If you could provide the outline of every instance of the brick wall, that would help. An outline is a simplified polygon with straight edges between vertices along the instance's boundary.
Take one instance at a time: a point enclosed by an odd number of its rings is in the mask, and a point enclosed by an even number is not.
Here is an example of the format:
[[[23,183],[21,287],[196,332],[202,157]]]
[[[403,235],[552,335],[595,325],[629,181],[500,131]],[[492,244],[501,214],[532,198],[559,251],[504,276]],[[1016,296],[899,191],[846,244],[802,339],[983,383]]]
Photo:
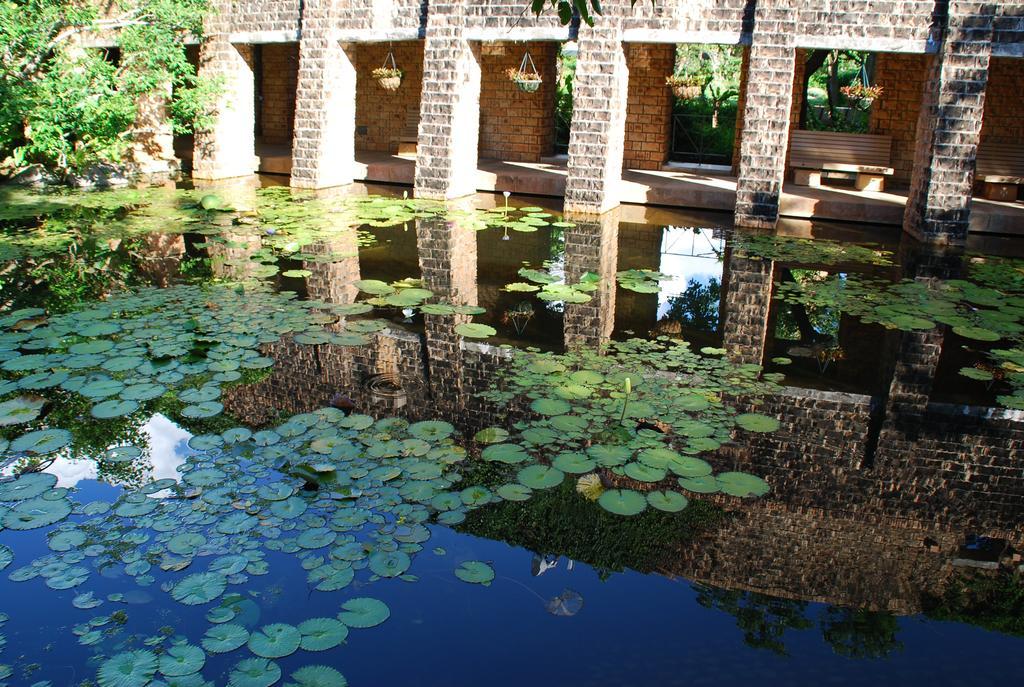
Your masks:
[[[993,57],[990,63],[988,86],[986,90],[984,116],[981,133],[981,142],[1024,144],[1024,113],[1021,108],[1024,101],[1024,59],[1017,58]]]
[[[993,53],[1001,55],[1013,55],[1019,57],[1024,57],[1024,7],[1017,3],[1006,3],[1000,10],[1000,15],[996,20],[995,25]]]
[[[270,32],[287,31],[296,32],[301,28],[300,13],[303,0],[237,0],[231,4],[231,31],[235,33],[242,32]]]
[[[291,144],[294,129],[295,103],[298,73],[299,43],[277,43],[260,46],[262,66],[261,95],[262,99],[259,112],[262,142],[274,144]]]
[[[357,77],[356,92],[356,148],[362,150],[395,152],[408,117],[418,123],[423,73],[423,43],[419,41],[404,41],[391,44],[379,43],[364,43],[355,48]],[[393,50],[395,62],[403,72],[402,84],[396,92],[385,91],[372,77],[372,70],[383,66],[389,50]]]
[[[925,79],[932,57],[927,55],[886,53],[878,53],[876,57],[875,84],[884,88],[883,97],[871,105],[869,132],[892,137],[891,161],[890,166],[895,170],[891,180],[899,185],[909,184],[912,174],[917,127]]]
[[[675,44],[628,43],[625,50],[628,73],[628,92],[623,167],[638,169],[660,169],[668,158],[672,109],[672,93],[665,83],[665,78],[673,72],[675,57]]]
[[[534,41],[527,43],[494,42],[481,44],[481,72],[479,157],[515,161],[535,162],[553,153],[554,139],[554,113],[557,75],[556,66],[559,43]],[[508,68],[519,69],[524,54],[528,50],[543,81],[538,91],[531,93],[522,92],[505,76]]]

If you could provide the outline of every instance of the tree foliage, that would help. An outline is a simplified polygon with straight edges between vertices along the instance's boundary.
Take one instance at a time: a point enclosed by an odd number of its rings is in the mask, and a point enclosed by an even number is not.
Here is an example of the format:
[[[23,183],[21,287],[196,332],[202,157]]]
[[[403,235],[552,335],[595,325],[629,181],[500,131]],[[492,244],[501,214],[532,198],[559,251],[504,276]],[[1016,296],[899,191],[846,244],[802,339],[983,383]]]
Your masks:
[[[177,131],[185,131],[203,117],[217,84],[200,81],[185,54],[185,41],[199,37],[208,0],[115,0],[109,3],[92,3],[79,0],[0,0],[0,157],[16,168],[36,161],[60,172],[72,171],[97,162],[119,162],[130,144],[129,134],[136,117],[137,104],[143,96],[173,87],[170,115]],[[109,42],[116,35],[118,50],[83,47]]]

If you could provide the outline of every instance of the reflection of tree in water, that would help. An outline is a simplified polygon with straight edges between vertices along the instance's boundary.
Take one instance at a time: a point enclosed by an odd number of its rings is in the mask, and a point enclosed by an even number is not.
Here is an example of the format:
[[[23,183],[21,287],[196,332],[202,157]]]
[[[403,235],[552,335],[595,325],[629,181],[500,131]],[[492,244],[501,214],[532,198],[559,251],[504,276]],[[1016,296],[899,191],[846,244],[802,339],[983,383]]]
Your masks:
[[[719,322],[719,308],[721,293],[721,284],[717,278],[711,277],[706,284],[694,279],[689,279],[685,290],[680,295],[669,298],[669,308],[664,319],[678,322],[681,326],[706,331],[717,331]]]
[[[60,454],[72,461],[94,461],[109,448],[117,446],[135,446],[142,450],[141,455],[129,461],[113,462],[97,461],[97,479],[115,485],[122,485],[130,489],[138,488],[149,481],[151,462],[151,451],[148,434],[143,428],[154,412],[144,407],[131,415],[99,421],[90,414],[92,402],[76,394],[68,393],[62,395],[60,400],[38,425],[63,428],[72,434],[72,443]],[[20,472],[29,469],[39,462],[39,458],[25,458],[13,464],[14,472]],[[38,428],[34,425],[28,427],[6,428],[2,435],[10,439],[23,432]]]
[[[787,655],[782,637],[787,629],[803,630],[811,628],[814,624],[806,616],[807,602],[778,598],[752,592],[722,589],[695,584],[695,589],[698,593],[697,602],[704,607],[723,611],[736,617],[738,627],[744,632],[744,643],[753,648],[765,649],[780,655]]]
[[[899,630],[898,620],[890,613],[885,612],[829,607],[821,619],[822,634],[825,640],[837,654],[852,658],[883,658],[895,651],[902,650],[903,644],[896,637]]]
[[[797,340],[805,344],[837,338],[841,313],[837,309],[828,307],[814,307],[808,308],[802,304],[781,303],[777,314],[775,335],[777,339]],[[781,281],[794,282],[804,287],[832,278],[828,273],[815,270],[781,268],[779,272]],[[839,279],[844,280],[844,276],[840,274]]]

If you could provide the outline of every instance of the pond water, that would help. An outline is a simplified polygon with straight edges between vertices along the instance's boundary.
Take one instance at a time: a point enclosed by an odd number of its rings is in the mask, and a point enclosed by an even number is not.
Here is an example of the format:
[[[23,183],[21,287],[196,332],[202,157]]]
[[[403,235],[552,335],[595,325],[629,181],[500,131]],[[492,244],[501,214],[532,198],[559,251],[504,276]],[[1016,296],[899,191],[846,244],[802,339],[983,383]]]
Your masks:
[[[317,195],[250,181],[199,188],[156,188],[43,195],[0,188],[0,684],[121,687],[216,685],[564,685],[901,684],[988,684],[1024,670],[1024,596],[1019,578],[1024,504],[1024,266],[1011,243],[978,243],[961,252],[930,252],[878,227],[787,225],[772,235],[735,231],[723,215],[626,208],[589,221],[567,221],[548,200],[482,196],[447,205],[409,199],[401,189],[359,186]]]

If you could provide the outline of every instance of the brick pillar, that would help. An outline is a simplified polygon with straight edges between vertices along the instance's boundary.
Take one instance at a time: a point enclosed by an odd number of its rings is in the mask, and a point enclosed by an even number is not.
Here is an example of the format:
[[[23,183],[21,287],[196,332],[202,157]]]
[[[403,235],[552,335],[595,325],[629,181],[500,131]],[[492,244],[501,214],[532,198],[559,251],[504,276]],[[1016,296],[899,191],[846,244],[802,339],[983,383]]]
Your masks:
[[[255,154],[254,129],[255,125],[254,102],[255,89],[251,46],[233,45],[228,38],[231,27],[231,3],[225,0],[217,0],[206,19],[204,27],[206,38],[200,47],[198,72],[201,76],[221,79],[222,89],[213,107],[214,121],[208,129],[196,132],[192,176],[197,179],[220,179],[251,175],[258,169],[258,160]]]
[[[595,27],[581,26],[579,30],[577,67],[573,89],[573,111],[568,152],[568,169],[564,207],[566,212],[598,214],[618,205],[618,186],[621,180],[624,151],[629,78],[622,38],[622,18],[625,11],[621,0],[613,0],[605,5],[605,15],[596,18]]]
[[[173,141],[174,137],[173,128],[168,116],[168,106],[170,102],[172,85],[168,84],[140,97],[136,104],[136,117],[131,133],[132,142],[130,155],[134,172],[144,175],[165,175],[177,171],[179,164],[174,152]]]
[[[911,186],[903,224],[904,230],[916,238],[930,242],[958,244],[965,242],[968,229],[977,150],[980,138],[995,16],[997,11],[996,2],[954,1],[949,3],[948,22],[938,53],[932,61],[924,91],[918,124]]]
[[[307,0],[303,12],[303,26],[300,43],[290,186],[300,188],[323,188],[352,184],[355,159],[356,73],[353,47],[340,44],[333,36],[340,0]]]
[[[463,38],[467,0],[443,0],[438,4],[431,4],[426,31],[415,181],[416,197],[440,199],[453,199],[476,192],[481,85],[480,46]]]
[[[796,9],[794,0],[765,0],[757,3],[746,74],[735,211],[736,226],[773,228],[778,218],[780,199],[785,175],[796,60],[794,45]]]
[[[423,286],[435,294],[434,301],[443,301],[458,305],[477,305],[477,255],[476,230],[473,226],[455,221],[432,219],[416,220],[417,244]],[[473,317],[464,315],[424,315],[424,321],[430,389],[436,407],[445,418],[465,410],[469,394],[463,370],[464,366],[461,336],[455,331],[457,325],[471,321]]]
[[[724,313],[722,324],[723,345],[732,361],[744,364],[762,364],[764,358],[768,331],[773,283],[774,261],[746,257],[738,254],[730,245],[726,250],[723,277],[725,295],[723,302]]]
[[[583,347],[592,348],[601,348],[609,342],[615,325],[616,279],[618,256],[618,234],[619,212],[613,211],[601,215],[598,221],[581,221],[565,231],[565,262],[564,267],[567,283],[576,283],[587,271],[601,276],[600,288],[590,293],[592,299],[586,303],[574,304],[566,303],[564,310],[564,341],[567,349]]]

